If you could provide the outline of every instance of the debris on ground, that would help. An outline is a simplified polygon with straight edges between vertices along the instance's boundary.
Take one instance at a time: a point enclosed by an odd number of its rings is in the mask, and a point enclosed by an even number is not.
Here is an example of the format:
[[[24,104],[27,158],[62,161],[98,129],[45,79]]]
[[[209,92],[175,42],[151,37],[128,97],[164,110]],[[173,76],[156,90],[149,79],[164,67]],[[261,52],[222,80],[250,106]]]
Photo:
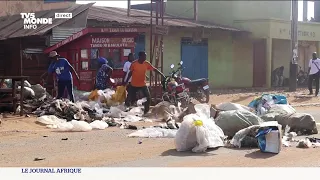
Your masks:
[[[278,154],[280,152],[282,144],[282,128],[280,124],[279,125],[277,121],[268,121],[270,122],[265,122],[261,124],[257,134],[256,137],[258,141],[258,145],[261,152],[265,152],[274,153]]]
[[[205,152],[209,148],[213,148],[220,147],[224,146],[223,139],[224,141],[224,134],[221,128],[215,124],[212,118],[210,118],[210,106],[205,104],[196,104],[195,107],[196,113],[185,116],[177,133],[175,139],[176,151],[186,151],[191,150],[194,152]]]
[[[237,148],[246,147],[258,147],[258,143],[256,137],[255,137],[257,133],[259,128],[260,128],[260,125],[253,125],[246,128],[240,130],[235,134],[230,142],[230,144],[234,147],[239,147]]]
[[[270,94],[264,94],[259,97],[258,97],[249,103],[248,107],[252,108],[254,109],[256,114],[259,116],[266,114],[270,109],[272,105],[277,104],[288,104],[286,96],[282,95]]]
[[[298,141],[297,146],[299,148],[309,148],[313,145],[312,144],[308,138],[304,138],[306,139],[302,139]]]
[[[41,161],[47,159],[45,158],[34,158],[34,161]]]
[[[254,125],[258,125],[262,123],[263,121],[262,119],[253,113],[246,110],[232,110],[230,111],[222,111],[214,121],[223,131],[226,136],[228,136],[228,138],[232,138],[237,132],[243,129]]]

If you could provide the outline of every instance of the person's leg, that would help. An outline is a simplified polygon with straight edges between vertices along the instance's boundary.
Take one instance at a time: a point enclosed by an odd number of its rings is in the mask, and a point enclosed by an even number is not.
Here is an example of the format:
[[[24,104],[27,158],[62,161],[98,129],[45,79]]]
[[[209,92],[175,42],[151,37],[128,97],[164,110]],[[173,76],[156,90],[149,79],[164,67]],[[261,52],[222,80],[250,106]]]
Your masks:
[[[139,88],[135,87],[131,85],[130,86],[130,97],[131,105],[135,104],[133,103],[136,102],[136,95]]]
[[[58,83],[58,92],[57,99],[61,99],[63,97],[65,88],[66,86],[65,81],[58,81],[57,85]]]
[[[275,77],[274,85],[275,87],[279,86],[279,76],[277,74]]]
[[[71,79],[70,81],[66,81],[66,85],[70,100],[73,102],[74,102],[73,86],[73,83]]]
[[[279,86],[282,87],[284,82],[284,77],[282,76],[280,76],[279,81]]]
[[[312,87],[313,81],[313,75],[309,75],[308,79],[308,83],[309,95],[312,95],[313,93]]]
[[[319,90],[319,73],[316,74],[314,79],[315,79],[316,88],[315,92],[315,96],[318,96]]]
[[[151,96],[149,90],[150,89],[146,86],[145,86],[141,88],[142,94],[143,92],[144,98],[145,96],[147,100],[144,104],[144,114],[148,113],[150,108],[151,100]]]

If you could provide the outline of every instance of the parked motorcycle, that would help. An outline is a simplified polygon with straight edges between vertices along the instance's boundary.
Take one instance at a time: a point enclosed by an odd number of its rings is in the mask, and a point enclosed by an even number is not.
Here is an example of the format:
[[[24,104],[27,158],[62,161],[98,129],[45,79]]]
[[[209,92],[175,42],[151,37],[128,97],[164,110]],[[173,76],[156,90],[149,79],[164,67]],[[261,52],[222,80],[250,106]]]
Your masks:
[[[164,93],[163,91],[162,99],[163,101],[167,101],[173,104],[178,105],[178,102],[180,102],[182,106],[188,105],[191,101],[189,94],[189,90],[183,85],[185,84],[179,84],[175,79],[175,75],[176,77],[175,71],[172,71],[170,75],[164,77],[161,83]],[[171,65],[172,70],[174,66]]]
[[[178,84],[184,84],[184,85],[189,91],[190,97],[194,98],[195,99],[201,103],[207,103],[209,102],[210,94],[210,90],[209,83],[207,78],[203,78],[194,80],[190,80],[190,79],[186,77],[182,77],[183,66],[183,61],[181,61],[178,65],[178,66],[177,70],[173,70],[172,75],[173,73],[173,78],[175,79]],[[171,66],[171,69],[175,68],[174,67],[173,63]]]
[[[299,71],[297,75],[297,84],[300,86],[306,86],[308,82],[308,74],[302,70],[301,66],[299,66]]]

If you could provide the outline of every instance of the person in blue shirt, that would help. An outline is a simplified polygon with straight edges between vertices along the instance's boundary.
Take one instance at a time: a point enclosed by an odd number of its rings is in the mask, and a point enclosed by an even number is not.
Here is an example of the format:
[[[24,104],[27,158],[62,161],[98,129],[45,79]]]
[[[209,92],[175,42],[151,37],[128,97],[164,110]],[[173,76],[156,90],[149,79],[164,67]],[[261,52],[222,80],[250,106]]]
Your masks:
[[[99,68],[96,77],[96,89],[100,90],[104,90],[110,87],[111,86],[107,83],[110,81],[108,81],[112,74],[113,70],[108,64],[108,62],[106,58],[100,57],[99,59],[98,57]]]
[[[61,99],[63,96],[65,89],[66,88],[67,88],[68,94],[71,101],[74,102],[73,87],[73,80],[72,76],[71,71],[74,73],[78,80],[79,80],[79,77],[75,70],[67,60],[68,59],[62,58],[61,58],[59,54],[55,51],[51,51],[53,52],[50,52],[49,57],[51,59],[51,63],[48,69],[48,73],[51,74],[55,72],[57,76],[58,86],[58,92],[57,99]]]

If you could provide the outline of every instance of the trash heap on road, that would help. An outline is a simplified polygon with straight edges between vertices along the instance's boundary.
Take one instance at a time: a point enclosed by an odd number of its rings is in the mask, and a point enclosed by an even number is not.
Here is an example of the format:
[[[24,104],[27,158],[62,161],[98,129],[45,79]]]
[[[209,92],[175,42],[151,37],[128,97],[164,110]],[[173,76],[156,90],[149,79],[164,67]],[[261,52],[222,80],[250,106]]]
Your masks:
[[[303,135],[310,135],[318,133],[317,125],[313,116],[309,114],[296,112],[294,108],[288,104],[286,97],[282,95],[270,94],[264,94],[254,99],[248,106],[227,102],[215,105],[201,104],[191,105],[184,109],[179,106],[175,106],[167,102],[162,102],[151,108],[151,112],[147,115],[143,115],[143,105],[144,99],[138,100],[137,107],[130,108],[125,108],[123,104],[126,96],[125,88],[120,86],[115,90],[108,89],[89,92],[75,91],[75,103],[65,99],[61,100],[52,98],[41,85],[31,85],[25,82],[25,104],[27,111],[38,116],[37,123],[44,125],[55,131],[89,131],[97,129],[101,130],[112,126],[116,126],[122,129],[127,129],[136,130],[128,135],[128,137],[151,138],[173,138],[176,146],[176,151],[183,151],[204,152],[208,149],[212,148],[216,148],[224,146],[237,148],[252,147],[258,148],[263,152],[279,153],[282,146],[286,147],[295,146],[301,148],[320,147],[320,139],[314,138],[307,138],[299,140],[298,136]],[[140,122],[152,122],[157,120],[159,124],[148,127],[139,128],[131,123]],[[7,86],[11,86],[8,82]]]

